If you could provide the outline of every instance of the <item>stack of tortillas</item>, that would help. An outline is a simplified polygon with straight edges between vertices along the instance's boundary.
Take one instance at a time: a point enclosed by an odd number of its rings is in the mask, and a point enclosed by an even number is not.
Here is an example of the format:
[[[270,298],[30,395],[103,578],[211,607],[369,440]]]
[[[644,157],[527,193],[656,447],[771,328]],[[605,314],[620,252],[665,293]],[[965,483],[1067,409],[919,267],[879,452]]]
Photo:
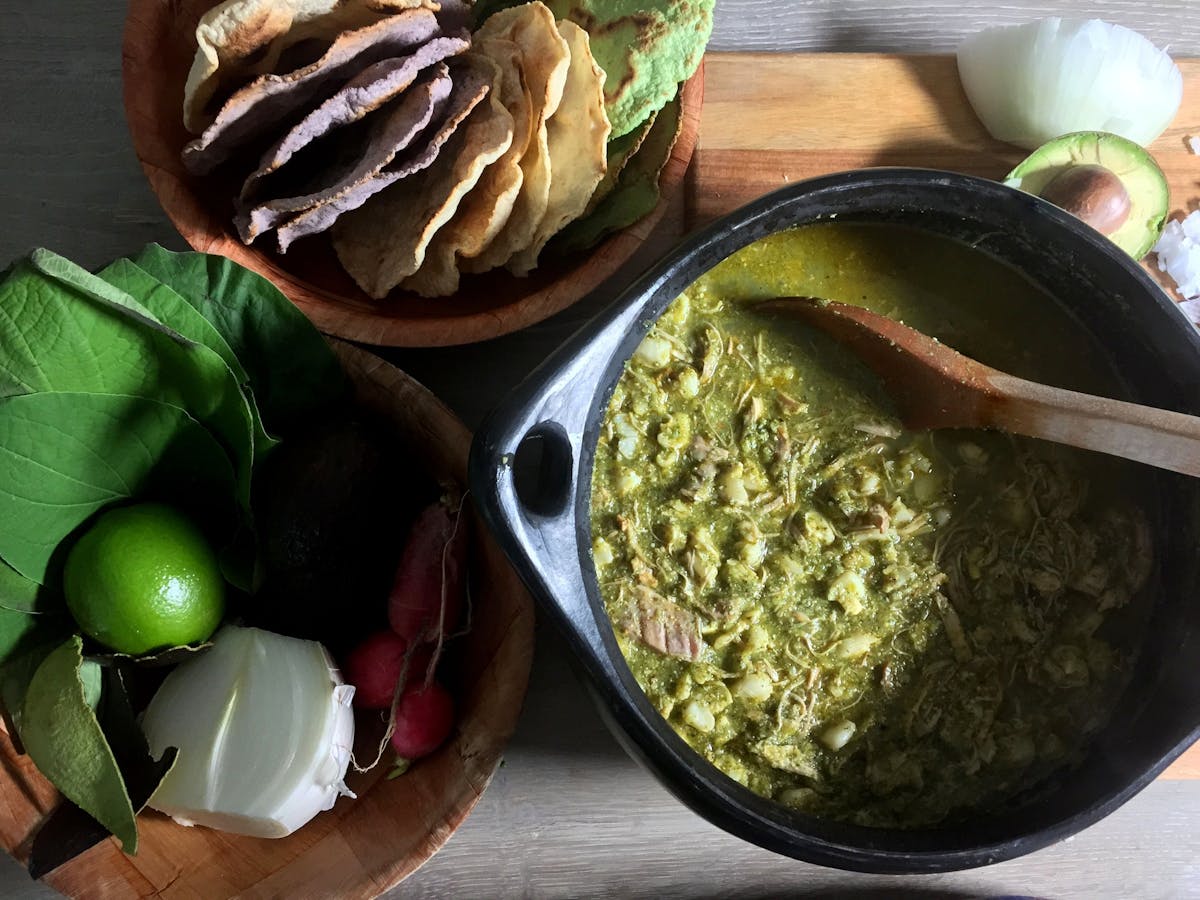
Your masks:
[[[244,172],[233,219],[244,242],[272,238],[282,253],[301,238],[328,231],[342,265],[369,296],[381,299],[397,286],[433,297],[457,291],[460,271],[481,272],[501,265],[520,275],[532,269],[548,240],[583,213],[606,172],[606,145],[610,130],[603,97],[604,72],[594,62],[587,33],[572,21],[560,21],[539,1],[493,15],[473,37],[468,30],[470,8],[455,0],[229,0],[205,14],[197,29],[198,50],[186,88],[184,122],[200,135],[182,152],[186,167],[199,176],[219,168]]]
[[[444,154],[424,178],[408,178],[340,220],[332,231],[334,246],[343,265],[370,296],[381,297],[397,285],[427,296],[447,295],[457,290],[460,271],[481,272],[501,265],[520,275],[535,267],[541,249],[564,225],[581,215],[606,170],[606,143],[610,129],[601,92],[604,75],[592,58],[587,33],[570,21],[557,22],[545,4],[534,2],[497,13],[475,33],[470,57],[494,71],[490,101],[468,121],[453,153]]]

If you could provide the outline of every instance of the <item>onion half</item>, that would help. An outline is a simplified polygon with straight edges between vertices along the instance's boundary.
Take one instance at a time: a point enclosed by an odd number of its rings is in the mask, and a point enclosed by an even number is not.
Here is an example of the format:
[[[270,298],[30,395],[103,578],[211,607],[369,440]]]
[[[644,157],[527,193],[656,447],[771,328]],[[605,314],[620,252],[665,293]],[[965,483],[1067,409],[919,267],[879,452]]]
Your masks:
[[[186,825],[198,824],[239,834],[271,838],[287,836],[350,792],[343,783],[353,745],[354,723],[351,701],[355,688],[345,685],[322,644],[255,629],[229,626],[217,633],[211,650],[180,665],[168,675],[148,706],[142,724],[151,751],[156,757],[173,745],[178,748],[177,762],[149,800],[149,805]]]
[[[1021,25],[991,28],[965,39],[957,53],[959,74],[970,104],[993,137],[1031,150],[1060,135],[1081,131],[1104,131],[1118,134],[1145,146],[1159,136],[1173,120],[1182,100],[1183,75],[1169,56],[1136,31],[1102,21],[1052,17]]]

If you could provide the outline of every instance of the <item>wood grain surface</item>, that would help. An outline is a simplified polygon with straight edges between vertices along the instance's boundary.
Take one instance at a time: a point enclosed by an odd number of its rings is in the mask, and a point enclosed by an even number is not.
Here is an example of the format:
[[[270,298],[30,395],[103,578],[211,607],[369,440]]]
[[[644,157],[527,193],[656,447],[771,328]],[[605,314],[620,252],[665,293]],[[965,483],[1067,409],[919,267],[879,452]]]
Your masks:
[[[1068,900],[1200,898],[1200,781],[1158,781],[1110,817],[1074,839],[1031,856],[982,870],[929,877],[874,878],[812,867],[770,854],[724,834],[686,810],[624,754],[600,721],[553,631],[541,631],[526,708],[502,765],[475,811],[441,852],[388,897],[545,898],[608,896],[639,898],[947,898],[1021,895]],[[87,265],[99,265],[152,239],[185,249],[157,203],[132,150],[121,108],[120,43],[126,4],[73,0],[34,4],[5,0],[0,54],[0,259],[7,260],[35,246],[49,246]],[[1182,56],[1200,56],[1200,0],[1096,0],[1085,5],[1073,0],[928,0],[718,0],[712,47],[722,50],[950,53],[963,35],[986,25],[1017,22],[1052,13],[1094,14],[1140,29]],[[432,388],[474,426],[505,392],[678,238],[678,208],[613,280],[573,307],[538,325],[481,345],[433,350],[390,351],[386,356]],[[10,900],[44,900],[58,895],[50,887],[31,883],[15,863],[0,855],[0,896]],[[879,102],[864,95],[865,114],[869,113]]]
[[[1097,17],[1135,29],[1176,56],[1200,56],[1200,23],[1195,2],[1188,0],[1091,0],[1085,3],[1078,0],[1011,0],[1001,3],[974,0],[766,0],[717,0],[714,31],[710,49],[721,51],[778,51],[951,53],[962,39],[984,27],[1019,24],[1044,16]]]
[[[791,182],[846,169],[888,165],[936,168],[1000,179],[1028,152],[993,139],[973,112],[959,82],[955,58],[947,55],[825,54],[710,54],[706,60],[707,88],[701,123],[701,137],[689,175],[687,198],[690,225],[697,226],[756,197]],[[1200,134],[1200,59],[1179,59],[1184,78],[1184,101],[1173,123],[1150,148],[1168,180],[1174,212],[1179,213],[1200,204],[1200,157],[1188,151],[1186,137]],[[856,96],[872,97],[870,109],[853,109]]]

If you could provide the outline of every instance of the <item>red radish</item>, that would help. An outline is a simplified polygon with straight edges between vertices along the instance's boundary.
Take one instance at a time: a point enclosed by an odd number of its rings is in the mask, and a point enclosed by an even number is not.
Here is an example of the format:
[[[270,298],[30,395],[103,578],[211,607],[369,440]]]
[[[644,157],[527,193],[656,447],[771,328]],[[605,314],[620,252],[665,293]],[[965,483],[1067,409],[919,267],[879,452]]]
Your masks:
[[[347,655],[343,668],[344,680],[356,688],[353,702],[356,707],[367,709],[389,709],[392,703],[396,686],[404,671],[405,658],[409,651],[409,642],[390,631],[384,630],[371,635],[360,643]],[[407,673],[407,681],[412,684],[424,679],[432,654],[432,647],[423,645],[414,648]]]
[[[414,684],[405,690],[399,699],[395,712],[395,727],[390,739],[392,747],[399,756],[407,760],[414,760],[432,753],[449,737],[454,725],[454,704],[451,695],[439,682],[434,681],[428,685]]]
[[[388,605],[389,624],[397,635],[413,643],[429,641],[439,643],[457,630],[463,603],[463,584],[467,552],[467,524],[461,517],[461,505],[453,508],[444,499],[428,507],[417,517],[407,538],[396,573]]]

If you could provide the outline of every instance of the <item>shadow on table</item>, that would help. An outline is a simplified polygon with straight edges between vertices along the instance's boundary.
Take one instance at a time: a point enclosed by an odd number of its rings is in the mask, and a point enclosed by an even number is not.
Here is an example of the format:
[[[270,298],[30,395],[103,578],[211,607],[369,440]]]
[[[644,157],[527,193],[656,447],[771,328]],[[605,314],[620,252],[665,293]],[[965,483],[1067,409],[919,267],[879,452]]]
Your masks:
[[[538,630],[533,669],[523,711],[510,747],[532,753],[619,762],[626,759],[631,767],[636,765],[626,755],[602,720],[584,684],[584,676],[574,663],[553,628],[540,624]]]
[[[993,179],[1000,179],[1026,154],[1018,148],[996,141],[989,136],[972,109],[960,82],[953,60],[942,56],[915,55],[903,57],[902,62],[926,99],[938,109],[938,123],[917,137],[892,142],[879,148],[869,162],[870,166],[906,166],[941,169]],[[910,95],[899,98],[897,102],[917,102],[922,98]]]

